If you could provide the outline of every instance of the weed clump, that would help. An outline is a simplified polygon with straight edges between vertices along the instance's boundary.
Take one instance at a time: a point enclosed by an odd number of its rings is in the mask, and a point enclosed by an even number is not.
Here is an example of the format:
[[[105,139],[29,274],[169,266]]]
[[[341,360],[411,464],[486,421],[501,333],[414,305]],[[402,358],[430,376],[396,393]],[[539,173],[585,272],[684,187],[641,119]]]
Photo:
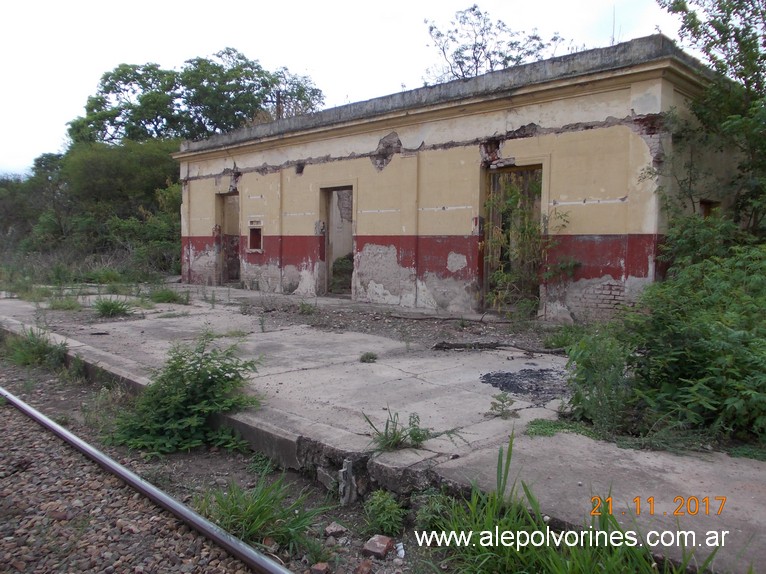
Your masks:
[[[65,342],[53,343],[47,334],[42,329],[31,329],[23,331],[22,335],[6,337],[4,342],[8,357],[13,363],[23,366],[41,366],[53,369],[61,368],[66,363],[67,347]]]
[[[367,351],[360,356],[360,362],[365,363],[373,363],[377,361],[378,357],[376,353]]]
[[[50,310],[71,311],[81,310],[82,306],[76,297],[68,296],[61,296],[50,299],[48,307]]]
[[[581,526],[581,531],[599,543],[573,544],[566,538],[567,531],[558,531],[549,525],[531,488],[524,482],[509,481],[514,437],[512,433],[507,449],[501,447],[498,453],[495,489],[487,493],[474,483],[466,499],[446,498],[438,501],[435,512],[428,512],[420,526],[435,531],[472,533],[471,543],[457,545],[449,548],[443,564],[458,572],[485,574],[500,572],[619,572],[682,574],[694,560],[693,552],[684,551],[679,564],[668,561],[658,563],[646,547],[640,544],[634,532],[624,531],[614,515],[605,511]],[[546,533],[552,543],[530,544],[499,544],[493,537],[498,532],[515,532],[518,540],[535,540],[535,534]],[[705,571],[715,558],[715,551],[697,564],[699,571]],[[605,542],[616,538],[626,541],[621,545],[612,545]]]
[[[401,533],[403,529],[404,518],[407,512],[404,509],[391,493],[383,490],[376,490],[370,496],[364,504],[364,509],[367,519],[369,529],[371,533],[377,533],[389,536],[395,536]]]
[[[457,428],[444,431],[435,431],[431,428],[422,427],[418,413],[410,413],[407,425],[400,421],[398,412],[393,413],[388,409],[388,417],[383,427],[379,429],[366,414],[362,413],[365,420],[372,430],[372,443],[375,447],[376,452],[380,452],[408,448],[420,448],[425,441],[442,436],[448,436],[451,440],[456,436],[461,438]]]
[[[262,474],[253,488],[246,490],[233,482],[225,489],[215,489],[195,498],[193,506],[204,516],[213,521],[228,532],[246,542],[263,547],[265,538],[270,538],[293,555],[303,548],[307,548],[307,531],[326,508],[306,509],[307,493],[303,493],[293,500],[289,488],[282,475],[272,482]]]
[[[83,277],[85,281],[92,283],[105,284],[117,283],[122,281],[123,277],[119,270],[109,267],[102,267],[93,269],[86,272]]]
[[[261,452],[255,452],[252,457],[247,467],[249,471],[259,475],[267,475],[277,469],[276,464],[268,456]]]
[[[168,288],[159,288],[151,291],[149,295],[150,300],[155,303],[165,303],[182,304],[186,305],[189,304],[189,292],[187,291],[183,295],[172,289]]]
[[[97,316],[104,318],[110,318],[130,315],[132,311],[132,306],[127,301],[105,298],[99,298],[95,300],[93,305],[96,312]]]
[[[247,372],[255,372],[257,362],[236,357],[236,345],[222,349],[212,346],[213,336],[205,332],[193,347],[177,345],[170,352],[169,359],[138,398],[133,409],[118,418],[116,430],[112,438],[115,443],[159,454],[195,448],[206,444],[235,448],[243,445],[227,429],[213,429],[211,418],[216,414],[259,405],[258,399],[242,393],[247,381]]]
[[[493,395],[488,414],[491,416],[498,417],[504,420],[511,418],[518,418],[520,414],[511,408],[515,402],[505,390],[500,393]]]
[[[300,302],[298,309],[298,313],[301,315],[305,315],[309,316],[315,314],[316,310],[316,307],[306,302]]]
[[[411,502],[416,509],[415,514],[415,525],[418,529],[425,530],[433,530],[446,518],[451,506],[453,499],[446,494],[438,491],[431,487],[423,492],[412,497]]]

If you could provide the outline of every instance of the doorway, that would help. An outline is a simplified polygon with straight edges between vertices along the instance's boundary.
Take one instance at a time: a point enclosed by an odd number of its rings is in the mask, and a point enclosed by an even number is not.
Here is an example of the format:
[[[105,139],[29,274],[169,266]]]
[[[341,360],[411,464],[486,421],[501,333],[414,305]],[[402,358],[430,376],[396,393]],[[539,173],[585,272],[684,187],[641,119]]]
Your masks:
[[[229,283],[240,281],[240,236],[239,213],[239,192],[234,193],[220,194],[216,196],[216,227],[220,236],[215,239],[220,245],[219,249],[218,274],[219,284],[223,285]]]
[[[490,171],[488,177],[488,194],[486,204],[487,222],[484,235],[485,245],[485,306],[507,312],[514,311],[524,314],[534,314],[539,306],[541,273],[545,250],[545,238],[541,215],[542,165],[512,167]]]
[[[324,293],[345,296],[351,296],[353,272],[353,186],[341,186],[321,189],[320,207],[322,212],[321,219],[325,224],[324,231]]]

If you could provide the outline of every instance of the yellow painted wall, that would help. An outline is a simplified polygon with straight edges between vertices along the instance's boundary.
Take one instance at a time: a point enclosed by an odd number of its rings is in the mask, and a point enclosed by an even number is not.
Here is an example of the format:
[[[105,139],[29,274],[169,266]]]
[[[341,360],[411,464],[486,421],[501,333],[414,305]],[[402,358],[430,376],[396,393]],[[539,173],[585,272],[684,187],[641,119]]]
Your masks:
[[[241,176],[238,186],[240,197],[240,216],[244,226],[251,220],[262,221],[264,229],[271,230],[271,234],[275,235],[279,234],[281,221],[280,212],[280,173],[262,175],[255,173],[248,173]]]
[[[418,204],[418,235],[471,235],[474,231],[474,219],[480,215],[480,201],[479,194],[482,178],[481,159],[478,146],[474,146],[421,152]]]
[[[185,235],[192,236],[212,236],[212,227],[216,224],[215,217],[215,192],[214,179],[209,179],[189,181],[186,185],[187,190],[184,194],[183,201],[183,208],[188,212],[187,221],[187,230]]]
[[[252,218],[263,219],[266,235],[314,235],[320,215],[320,189],[351,184],[354,189],[355,233],[359,235],[468,235],[474,232],[474,219],[484,211],[479,192],[483,173],[478,145],[439,150],[428,150],[406,155],[395,155],[383,171],[378,171],[367,157],[306,166],[301,176],[291,166],[272,174],[244,173],[238,181],[242,222]],[[656,198],[651,181],[640,182],[642,170],[651,164],[651,151],[642,137],[624,125],[605,128],[511,140],[502,144],[501,157],[515,159],[517,165],[542,164],[544,174],[543,205],[569,213],[570,223],[562,233],[576,234],[656,233]],[[188,181],[184,205],[191,201],[194,208],[188,216],[186,235],[208,235],[214,223],[215,207],[211,197],[228,189],[230,177],[223,176]]]
[[[641,182],[641,171],[651,163],[650,151],[642,137],[624,125],[598,129],[506,141],[502,147],[502,156],[516,159],[516,165],[542,164],[543,171],[542,205],[547,206],[549,216],[556,210],[567,215],[570,223],[560,232],[564,234],[597,234],[654,233],[656,228],[656,199],[651,182]]]

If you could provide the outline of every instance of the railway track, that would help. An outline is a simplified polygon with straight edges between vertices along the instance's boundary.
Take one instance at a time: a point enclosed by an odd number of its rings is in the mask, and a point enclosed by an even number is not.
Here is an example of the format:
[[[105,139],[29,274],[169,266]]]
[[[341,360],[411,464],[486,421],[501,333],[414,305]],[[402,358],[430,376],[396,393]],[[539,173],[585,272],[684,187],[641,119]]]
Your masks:
[[[243,574],[249,572],[268,574],[289,574],[289,570],[230,535],[55,423],[1,387],[0,394],[8,403],[0,407],[0,571],[32,573],[178,573]]]

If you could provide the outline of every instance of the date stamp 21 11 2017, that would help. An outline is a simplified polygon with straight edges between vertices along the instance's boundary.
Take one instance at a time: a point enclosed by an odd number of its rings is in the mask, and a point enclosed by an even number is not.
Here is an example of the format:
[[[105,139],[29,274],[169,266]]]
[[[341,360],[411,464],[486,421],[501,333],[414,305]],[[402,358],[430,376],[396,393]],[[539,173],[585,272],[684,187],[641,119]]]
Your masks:
[[[638,496],[632,499],[633,506],[623,511],[615,511],[612,497],[606,497],[592,496],[591,501],[592,507],[590,515],[595,516],[621,514],[621,515],[632,514],[637,516],[644,515],[652,516],[659,515],[683,516],[688,515],[694,516],[699,515],[721,515],[724,510],[727,498],[726,496],[705,497],[689,496],[677,496],[673,498],[674,509],[670,511],[655,512],[656,499],[654,496],[642,497]]]

